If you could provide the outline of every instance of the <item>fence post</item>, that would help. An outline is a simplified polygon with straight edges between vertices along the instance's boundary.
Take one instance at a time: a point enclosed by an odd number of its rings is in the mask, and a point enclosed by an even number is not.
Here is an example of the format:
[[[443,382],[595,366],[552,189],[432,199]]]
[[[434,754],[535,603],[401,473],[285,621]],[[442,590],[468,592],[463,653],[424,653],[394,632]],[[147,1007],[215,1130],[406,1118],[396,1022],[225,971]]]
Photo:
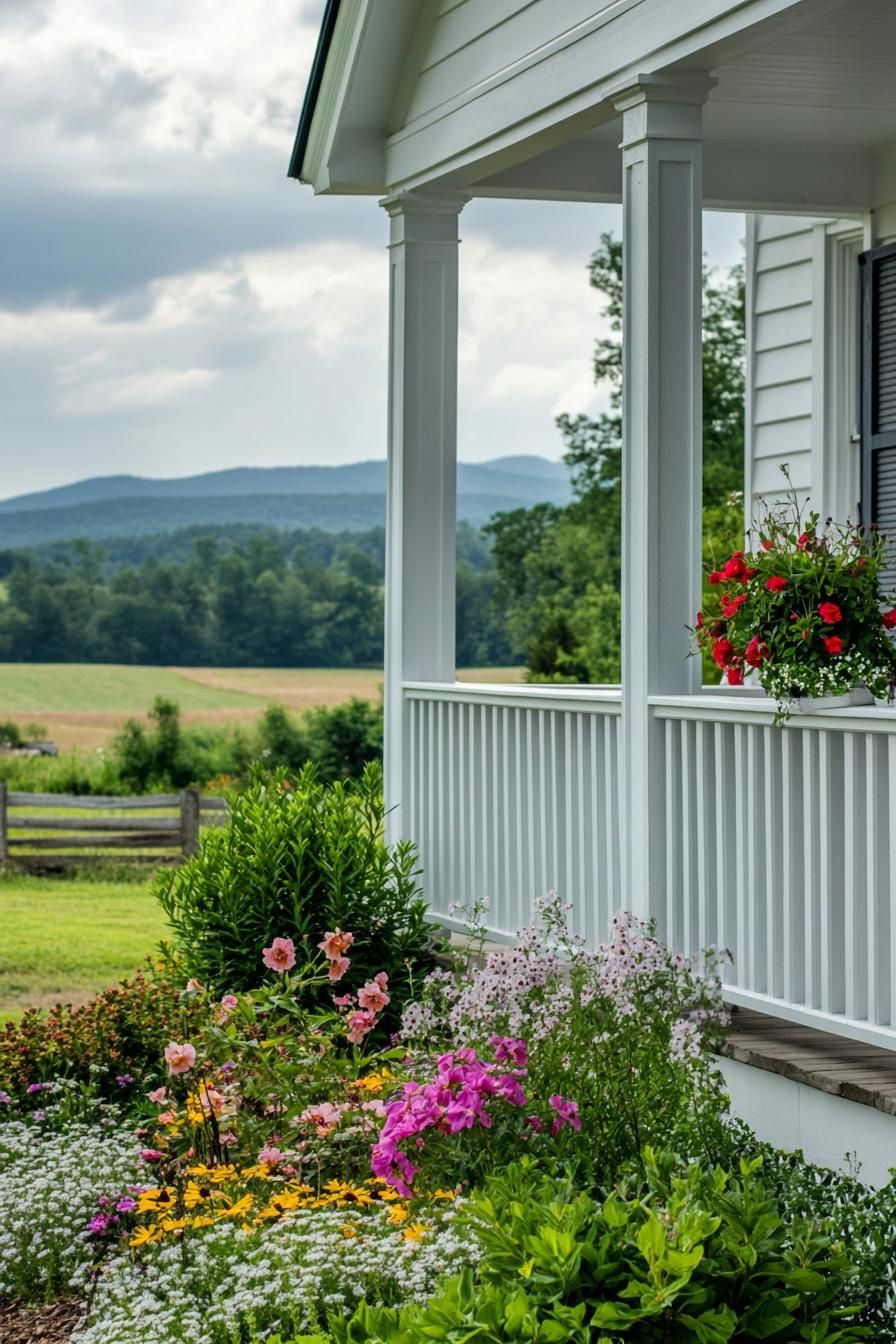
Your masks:
[[[8,833],[8,789],[5,782],[0,781],[0,864],[8,861],[9,856]]]
[[[198,789],[188,788],[181,792],[180,801],[181,851],[185,858],[197,853],[199,847],[200,815],[200,794]]]

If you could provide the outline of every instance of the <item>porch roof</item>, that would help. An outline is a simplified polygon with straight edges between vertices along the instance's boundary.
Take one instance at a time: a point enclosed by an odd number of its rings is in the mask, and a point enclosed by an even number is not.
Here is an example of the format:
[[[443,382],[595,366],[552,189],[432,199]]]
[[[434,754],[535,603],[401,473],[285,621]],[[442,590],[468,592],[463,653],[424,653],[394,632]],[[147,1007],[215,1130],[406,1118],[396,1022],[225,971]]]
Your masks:
[[[611,95],[644,76],[691,68],[710,72],[718,81],[704,112],[705,204],[717,208],[858,214],[896,197],[896,85],[891,77],[896,41],[890,0],[694,0],[686,6],[670,6],[663,0],[582,0],[563,13],[568,29],[557,33],[556,8],[545,3],[450,6],[405,0],[328,0],[289,173],[313,185],[317,192],[380,195],[422,186],[484,196],[619,201],[619,119]]]

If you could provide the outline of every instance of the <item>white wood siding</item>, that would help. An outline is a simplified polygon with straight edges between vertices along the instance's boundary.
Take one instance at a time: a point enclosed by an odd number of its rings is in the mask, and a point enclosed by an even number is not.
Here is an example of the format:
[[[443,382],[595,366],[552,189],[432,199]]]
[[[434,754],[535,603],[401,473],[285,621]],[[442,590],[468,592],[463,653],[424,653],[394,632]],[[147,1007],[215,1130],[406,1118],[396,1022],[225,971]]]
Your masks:
[[[756,505],[779,497],[785,484],[780,468],[787,463],[793,483],[802,493],[812,489],[814,331],[816,322],[813,276],[816,220],[804,218],[762,215],[747,217],[748,321],[747,492]]]
[[[563,0],[562,6],[555,0],[487,0],[437,0],[436,4],[422,7],[421,22],[428,34],[424,56],[413,88],[405,92],[402,120],[408,123],[474,88],[478,84],[529,55],[612,5],[616,0]]]

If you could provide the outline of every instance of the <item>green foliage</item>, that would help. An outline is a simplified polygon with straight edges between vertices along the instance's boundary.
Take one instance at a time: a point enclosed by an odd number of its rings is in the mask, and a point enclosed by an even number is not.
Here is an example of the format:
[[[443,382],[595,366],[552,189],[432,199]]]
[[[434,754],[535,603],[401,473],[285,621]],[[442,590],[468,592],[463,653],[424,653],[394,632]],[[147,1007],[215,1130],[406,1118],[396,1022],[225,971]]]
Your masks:
[[[564,459],[572,474],[574,500],[565,508],[549,505],[497,514],[484,529],[492,539],[497,572],[496,601],[506,609],[506,625],[515,654],[526,658],[530,680],[618,683],[620,671],[622,312],[622,243],[605,233],[588,266],[590,284],[604,295],[611,334],[595,342],[594,371],[596,383],[609,391],[609,410],[596,418],[562,415],[556,421],[564,442]],[[718,283],[710,272],[704,275],[703,337],[704,551],[708,559],[725,545],[730,549],[742,534],[744,343],[744,290],[742,268],[736,267]],[[706,671],[715,679],[710,660]]]
[[[787,1216],[764,1185],[759,1161],[741,1161],[734,1172],[681,1165],[674,1157],[645,1150],[643,1171],[630,1173],[602,1200],[577,1190],[569,1179],[542,1176],[529,1164],[520,1164],[491,1179],[466,1214],[477,1232],[483,1254],[477,1278],[470,1269],[448,1282],[428,1304],[391,1311],[362,1306],[351,1322],[331,1321],[336,1344],[417,1344],[421,1340],[499,1344],[513,1340],[581,1344],[722,1344],[728,1341],[827,1344],[873,1338],[869,1328],[856,1323],[862,1305],[857,1268],[829,1225]]]
[[[396,1005],[404,1001],[415,978],[425,975],[433,966],[436,943],[418,887],[416,852],[408,842],[388,847],[383,840],[384,811],[379,767],[368,764],[359,781],[322,784],[313,765],[306,765],[293,782],[284,771],[256,775],[245,792],[234,796],[228,824],[204,833],[199,853],[170,875],[159,877],[158,894],[188,975],[223,993],[252,988],[263,979],[261,949],[277,936],[292,937],[308,953],[329,930],[340,929],[356,933],[359,948],[352,958],[353,979],[387,971]],[[320,991],[319,1001],[329,1003],[328,992]]]

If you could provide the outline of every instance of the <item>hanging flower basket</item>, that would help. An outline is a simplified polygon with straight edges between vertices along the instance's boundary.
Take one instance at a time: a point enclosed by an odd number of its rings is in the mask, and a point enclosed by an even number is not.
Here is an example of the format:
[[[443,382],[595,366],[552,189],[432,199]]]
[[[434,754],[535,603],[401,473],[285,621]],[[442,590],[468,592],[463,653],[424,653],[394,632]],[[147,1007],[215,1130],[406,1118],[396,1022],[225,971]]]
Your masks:
[[[830,519],[820,528],[818,513],[804,517],[792,486],[787,504],[768,512],[758,530],[758,548],[734,552],[721,568],[709,573],[709,584],[717,591],[698,614],[693,632],[697,649],[709,651],[727,684],[740,687],[752,668],[765,692],[776,701],[778,724],[794,712],[813,713],[892,698],[896,681],[896,598],[880,592],[879,575],[884,564],[885,538],[851,524],[836,525]]]

